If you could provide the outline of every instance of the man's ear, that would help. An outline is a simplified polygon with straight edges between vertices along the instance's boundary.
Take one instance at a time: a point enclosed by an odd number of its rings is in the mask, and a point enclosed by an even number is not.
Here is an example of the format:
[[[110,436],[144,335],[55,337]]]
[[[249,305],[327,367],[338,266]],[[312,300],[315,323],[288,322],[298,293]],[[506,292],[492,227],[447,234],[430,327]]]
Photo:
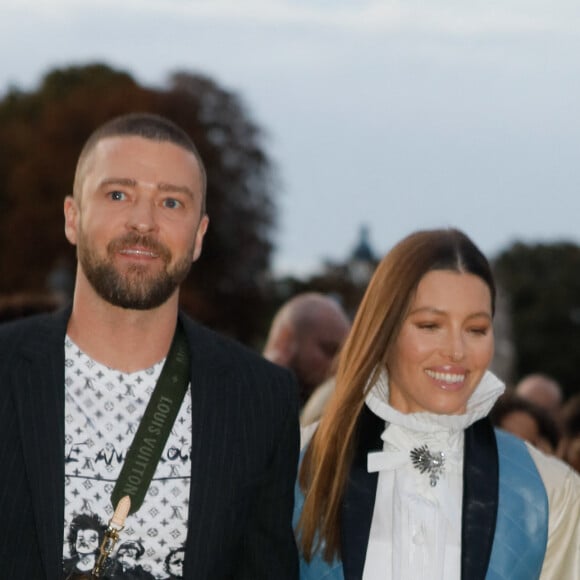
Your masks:
[[[76,245],[78,234],[78,222],[80,213],[77,202],[72,196],[67,196],[64,201],[65,233],[66,238],[72,245]]]
[[[297,343],[295,331],[290,325],[284,325],[280,330],[277,339],[273,348],[277,360],[273,361],[283,366],[290,366],[297,352]]]
[[[206,213],[201,219],[197,229],[195,240],[194,250],[193,254],[192,261],[193,262],[197,261],[201,254],[203,244],[203,240],[209,224],[209,218]]]

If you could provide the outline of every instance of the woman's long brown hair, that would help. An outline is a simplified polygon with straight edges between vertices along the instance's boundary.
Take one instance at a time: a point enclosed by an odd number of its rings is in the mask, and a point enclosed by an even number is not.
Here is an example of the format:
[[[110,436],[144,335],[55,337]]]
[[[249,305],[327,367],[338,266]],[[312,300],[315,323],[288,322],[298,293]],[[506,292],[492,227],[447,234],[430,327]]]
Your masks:
[[[466,235],[455,229],[416,232],[402,240],[383,258],[372,278],[360,305],[351,330],[339,357],[335,391],[328,404],[317,429],[304,455],[299,474],[299,483],[305,495],[304,505],[297,530],[303,555],[308,562],[317,550],[322,549],[323,558],[329,562],[340,554],[340,509],[352,460],[357,422],[364,405],[369,386],[373,384],[386,364],[419,282],[425,273],[432,270],[450,270],[474,274],[480,277],[490,289],[493,310],[495,302],[495,288],[489,263],[481,252]]]

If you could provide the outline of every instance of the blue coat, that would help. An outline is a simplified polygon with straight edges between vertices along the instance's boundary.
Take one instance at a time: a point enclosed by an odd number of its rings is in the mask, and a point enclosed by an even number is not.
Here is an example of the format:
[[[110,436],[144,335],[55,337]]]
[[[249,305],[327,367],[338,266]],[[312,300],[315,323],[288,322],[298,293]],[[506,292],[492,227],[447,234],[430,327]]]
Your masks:
[[[531,457],[522,441],[502,431],[494,431],[487,417],[475,423],[465,433],[461,576],[462,580],[531,580],[539,578],[547,542],[548,520],[548,499],[543,483]],[[361,580],[363,572],[375,498],[378,473],[367,473],[366,458],[369,451],[381,448],[380,436],[384,428],[384,422],[365,407],[359,425],[356,450],[342,508],[341,551],[342,559],[328,564],[318,552],[308,564],[303,558],[300,563],[300,580]],[[295,526],[300,515],[304,499],[297,484],[295,496]]]

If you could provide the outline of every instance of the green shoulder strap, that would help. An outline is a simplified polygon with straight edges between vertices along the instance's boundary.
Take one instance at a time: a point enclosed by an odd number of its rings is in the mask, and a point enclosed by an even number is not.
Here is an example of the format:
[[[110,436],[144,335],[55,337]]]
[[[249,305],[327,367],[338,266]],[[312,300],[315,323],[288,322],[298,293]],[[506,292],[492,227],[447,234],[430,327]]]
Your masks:
[[[179,321],[170,349],[155,388],[126,457],[120,474],[112,493],[111,498],[113,509],[117,507],[119,500],[126,495],[131,498],[130,514],[138,510],[141,506],[186,392],[189,383],[190,361],[187,339]]]

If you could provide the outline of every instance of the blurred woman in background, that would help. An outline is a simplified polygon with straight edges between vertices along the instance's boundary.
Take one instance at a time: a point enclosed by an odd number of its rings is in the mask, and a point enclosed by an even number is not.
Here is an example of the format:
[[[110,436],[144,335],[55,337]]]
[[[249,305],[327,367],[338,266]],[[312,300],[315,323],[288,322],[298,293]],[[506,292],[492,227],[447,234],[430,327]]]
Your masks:
[[[554,455],[558,448],[560,436],[558,424],[546,410],[519,396],[512,391],[507,391],[497,401],[489,414],[493,425],[517,436],[533,445],[548,455]]]

